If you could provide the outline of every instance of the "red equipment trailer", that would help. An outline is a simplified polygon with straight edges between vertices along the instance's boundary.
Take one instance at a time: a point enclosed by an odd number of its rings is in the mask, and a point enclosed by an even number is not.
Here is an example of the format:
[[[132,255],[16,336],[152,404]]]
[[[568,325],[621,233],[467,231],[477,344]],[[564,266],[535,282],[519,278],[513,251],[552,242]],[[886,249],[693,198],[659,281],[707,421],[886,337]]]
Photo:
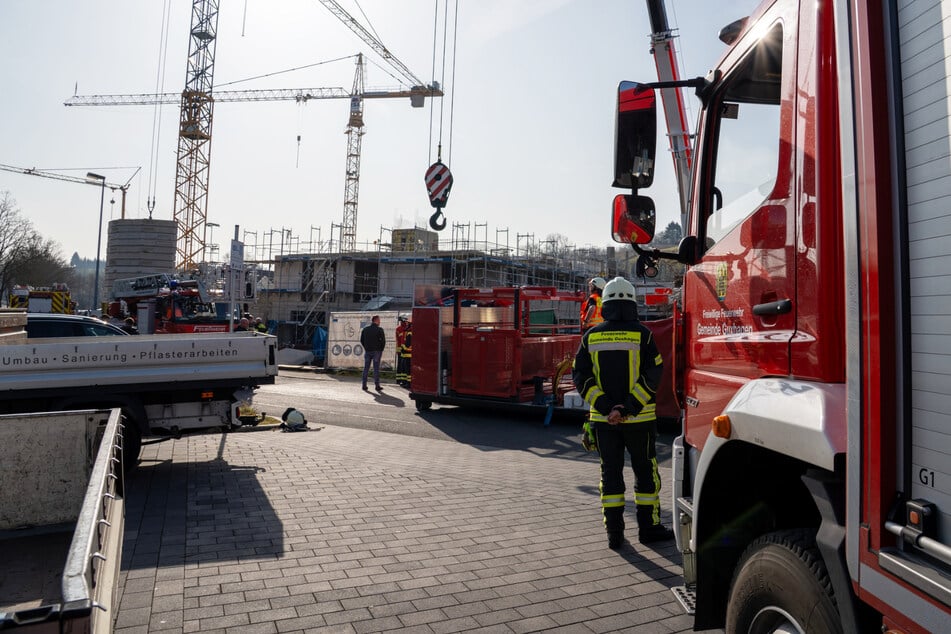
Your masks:
[[[499,287],[487,289],[457,288],[434,305],[414,307],[412,320],[413,346],[410,395],[419,411],[429,410],[433,403],[502,408],[535,409],[548,411],[587,413],[579,404],[565,404],[564,395],[574,389],[571,380],[571,364],[580,342],[579,306],[586,298],[581,292],[560,291],[553,287]]]

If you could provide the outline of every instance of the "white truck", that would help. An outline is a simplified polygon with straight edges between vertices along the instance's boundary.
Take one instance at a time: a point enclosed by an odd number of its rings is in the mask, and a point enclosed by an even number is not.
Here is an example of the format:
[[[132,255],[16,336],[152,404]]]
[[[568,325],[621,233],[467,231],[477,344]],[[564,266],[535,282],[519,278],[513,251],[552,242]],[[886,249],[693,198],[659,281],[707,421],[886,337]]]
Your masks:
[[[261,384],[273,383],[278,371],[276,356],[277,339],[272,336],[248,332],[232,333],[145,335],[122,337],[83,337],[28,340],[0,346],[0,414],[99,408],[119,408],[126,420],[125,454],[128,466],[136,464],[143,436],[177,436],[185,432],[213,428],[229,429],[239,425],[238,408],[252,399],[254,389]]]
[[[84,411],[0,416],[0,567],[0,630],[15,629],[26,632],[110,632],[116,617],[116,591],[123,539],[124,509],[121,412],[117,409],[100,411]]]

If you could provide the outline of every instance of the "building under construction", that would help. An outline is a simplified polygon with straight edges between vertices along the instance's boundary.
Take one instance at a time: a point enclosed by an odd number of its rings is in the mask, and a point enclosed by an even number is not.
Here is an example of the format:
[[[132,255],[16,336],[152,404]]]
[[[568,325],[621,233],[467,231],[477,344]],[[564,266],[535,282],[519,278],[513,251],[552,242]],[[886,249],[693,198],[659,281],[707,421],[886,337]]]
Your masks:
[[[288,230],[267,233],[264,241],[254,234],[245,234],[245,260],[257,266],[256,298],[247,301],[247,311],[266,319],[283,347],[309,349],[317,327],[326,327],[328,315],[336,311],[411,310],[416,286],[552,286],[562,290],[585,290],[591,276],[628,275],[633,264],[632,252],[618,259],[613,248],[579,248],[552,240],[537,242],[532,234],[517,234],[514,246],[510,243],[507,229],[496,232],[495,241],[489,242],[486,224],[453,224],[448,241],[440,241],[438,233],[420,228],[381,230],[380,239],[355,251],[342,252],[333,240],[320,244],[319,239],[302,243]]]

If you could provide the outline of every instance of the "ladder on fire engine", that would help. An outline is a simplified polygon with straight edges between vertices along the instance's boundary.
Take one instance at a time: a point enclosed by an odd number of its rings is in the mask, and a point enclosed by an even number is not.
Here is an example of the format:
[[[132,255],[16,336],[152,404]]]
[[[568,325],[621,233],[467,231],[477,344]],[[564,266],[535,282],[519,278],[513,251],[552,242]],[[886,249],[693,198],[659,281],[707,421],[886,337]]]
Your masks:
[[[689,204],[689,184],[692,165],[692,141],[687,120],[686,106],[681,88],[667,87],[660,90],[671,153],[673,158],[680,200],[681,216],[681,227],[685,229]],[[668,23],[666,9],[663,0],[646,0],[651,26],[651,53],[654,58],[659,82],[671,82],[679,80],[678,61],[676,49],[674,44],[675,36]]]

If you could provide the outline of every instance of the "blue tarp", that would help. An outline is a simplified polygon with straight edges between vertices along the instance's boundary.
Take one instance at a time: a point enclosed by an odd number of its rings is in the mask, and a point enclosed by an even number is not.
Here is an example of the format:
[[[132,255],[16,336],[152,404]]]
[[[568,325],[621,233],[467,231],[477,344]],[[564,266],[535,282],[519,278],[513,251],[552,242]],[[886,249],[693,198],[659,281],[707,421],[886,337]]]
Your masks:
[[[312,352],[317,360],[325,359],[327,346],[327,331],[324,327],[316,326],[312,343]]]

